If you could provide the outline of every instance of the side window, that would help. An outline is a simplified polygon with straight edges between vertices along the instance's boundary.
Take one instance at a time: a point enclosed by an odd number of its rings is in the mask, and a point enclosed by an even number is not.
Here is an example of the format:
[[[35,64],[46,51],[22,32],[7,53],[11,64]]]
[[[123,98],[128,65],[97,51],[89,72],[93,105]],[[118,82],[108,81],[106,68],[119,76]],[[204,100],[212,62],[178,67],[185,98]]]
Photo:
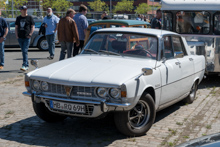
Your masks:
[[[164,13],[163,16],[163,22],[162,20],[163,24],[163,29],[166,30],[172,31],[172,14],[170,13]]]
[[[174,56],[173,52],[172,45],[171,37],[169,36],[165,36],[164,39],[164,47],[163,51],[164,53],[164,57],[167,59],[173,58]]]
[[[215,35],[220,35],[220,14],[218,13],[214,15],[214,30],[213,30]]]
[[[175,55],[180,54],[186,55],[185,48],[184,48],[180,37],[174,36],[173,35],[172,40],[173,44],[174,52]]]

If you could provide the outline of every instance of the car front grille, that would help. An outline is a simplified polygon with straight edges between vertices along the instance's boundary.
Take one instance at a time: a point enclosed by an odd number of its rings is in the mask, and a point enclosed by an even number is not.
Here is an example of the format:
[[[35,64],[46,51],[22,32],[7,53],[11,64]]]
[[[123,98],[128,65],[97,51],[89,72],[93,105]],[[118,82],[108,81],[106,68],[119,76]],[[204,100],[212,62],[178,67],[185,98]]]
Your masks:
[[[91,87],[77,86],[73,86],[70,88],[72,88],[71,92],[70,97],[81,97],[94,98],[96,97],[95,92],[95,87]],[[56,84],[50,83],[48,83],[49,88],[47,92],[42,92],[45,93],[50,93],[54,95],[54,94],[58,94],[63,96],[66,97],[67,95],[65,88],[65,85]],[[31,80],[31,83],[33,83],[33,80]]]

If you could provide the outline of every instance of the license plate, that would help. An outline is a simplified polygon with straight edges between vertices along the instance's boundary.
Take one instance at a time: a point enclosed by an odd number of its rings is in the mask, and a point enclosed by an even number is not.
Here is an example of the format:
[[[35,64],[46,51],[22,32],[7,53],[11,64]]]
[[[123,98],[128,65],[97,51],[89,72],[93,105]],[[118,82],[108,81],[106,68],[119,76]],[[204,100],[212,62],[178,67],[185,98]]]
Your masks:
[[[61,110],[71,112],[85,113],[86,112],[85,109],[85,105],[76,104],[68,103],[63,102],[55,101],[50,100],[50,108],[58,110]]]

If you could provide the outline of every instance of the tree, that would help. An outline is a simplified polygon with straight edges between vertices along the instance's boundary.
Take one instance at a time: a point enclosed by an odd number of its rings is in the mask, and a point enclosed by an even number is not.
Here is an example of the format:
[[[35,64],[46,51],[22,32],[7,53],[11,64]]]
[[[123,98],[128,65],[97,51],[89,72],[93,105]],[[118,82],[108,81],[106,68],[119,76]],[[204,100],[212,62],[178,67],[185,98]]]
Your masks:
[[[114,12],[123,11],[121,12],[127,11],[131,12],[134,7],[133,5],[134,1],[130,0],[122,0],[121,2],[117,2],[116,6],[114,8],[113,12]]]
[[[96,0],[93,2],[88,2],[89,5],[88,6],[95,11],[108,11],[108,5],[104,2],[103,2],[100,0]]]
[[[20,7],[26,4],[27,4],[28,0],[13,0],[13,2],[14,10],[18,10],[19,8]],[[7,10],[12,10],[12,0],[8,0],[8,4],[6,6]]]
[[[151,8],[147,3],[141,3],[141,5],[140,3],[135,11],[137,14],[145,14],[152,9]]]
[[[46,8],[44,9],[51,7],[49,8],[55,9],[55,10],[60,12],[61,11],[66,11],[69,7],[73,5],[71,2],[64,0],[44,0],[42,4],[43,8]]]

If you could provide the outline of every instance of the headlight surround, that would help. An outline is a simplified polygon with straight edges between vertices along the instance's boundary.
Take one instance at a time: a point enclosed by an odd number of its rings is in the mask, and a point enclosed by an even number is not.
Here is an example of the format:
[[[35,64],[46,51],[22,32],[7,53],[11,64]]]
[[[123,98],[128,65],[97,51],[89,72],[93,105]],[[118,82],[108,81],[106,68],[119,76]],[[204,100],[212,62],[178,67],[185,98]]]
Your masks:
[[[47,82],[43,81],[42,83],[41,81],[41,89],[44,91],[48,91],[49,87]]]
[[[33,87],[35,90],[39,90],[40,86],[40,82],[36,80],[35,79],[33,83]]]
[[[110,95],[112,98],[116,98],[117,99],[121,97],[121,91],[120,90],[116,88],[112,88],[111,90],[110,88],[110,92],[109,90]]]
[[[97,94],[98,96],[103,98],[106,97],[107,97],[108,93],[108,92],[107,88],[103,88],[101,87],[97,89]]]

